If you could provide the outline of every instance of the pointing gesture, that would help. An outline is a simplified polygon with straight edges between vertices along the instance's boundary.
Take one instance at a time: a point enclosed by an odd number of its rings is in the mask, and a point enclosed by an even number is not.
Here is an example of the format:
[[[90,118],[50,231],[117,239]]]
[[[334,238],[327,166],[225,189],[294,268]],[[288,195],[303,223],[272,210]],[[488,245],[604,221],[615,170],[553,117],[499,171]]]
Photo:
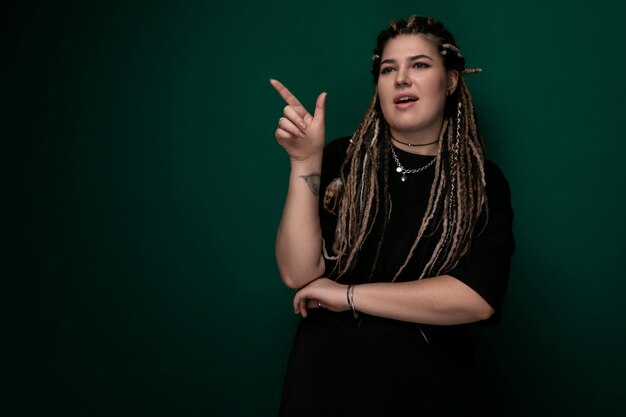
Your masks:
[[[278,80],[271,79],[270,83],[283,99],[286,104],[283,110],[283,115],[278,122],[278,127],[275,133],[275,137],[278,142],[286,151],[289,155],[292,161],[302,162],[314,156],[321,156],[325,141],[325,109],[326,93],[322,93],[317,97],[314,113],[312,116],[295,96]]]

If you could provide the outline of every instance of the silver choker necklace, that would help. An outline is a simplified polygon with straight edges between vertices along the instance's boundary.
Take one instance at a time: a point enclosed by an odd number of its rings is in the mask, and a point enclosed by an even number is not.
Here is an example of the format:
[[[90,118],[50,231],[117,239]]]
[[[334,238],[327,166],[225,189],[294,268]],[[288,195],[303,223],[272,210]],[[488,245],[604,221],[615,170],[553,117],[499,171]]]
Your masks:
[[[425,170],[434,164],[436,157],[432,159],[429,163],[419,168],[415,169],[410,169],[408,170],[403,167],[398,158],[395,152],[393,144],[391,148],[392,155],[395,161],[397,166],[396,171],[401,174],[401,181],[404,182],[407,180],[407,174],[417,173]]]

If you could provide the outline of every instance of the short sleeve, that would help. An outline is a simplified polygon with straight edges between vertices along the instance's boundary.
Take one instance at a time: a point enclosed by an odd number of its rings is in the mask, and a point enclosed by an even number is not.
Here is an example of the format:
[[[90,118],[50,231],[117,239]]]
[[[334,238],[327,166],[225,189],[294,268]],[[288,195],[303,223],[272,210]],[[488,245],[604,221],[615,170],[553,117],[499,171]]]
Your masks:
[[[469,251],[459,262],[455,268],[447,273],[464,283],[478,293],[496,312],[486,324],[494,324],[499,321],[505,293],[508,283],[511,261],[515,248],[515,242],[512,229],[514,213],[511,204],[510,188],[508,182],[501,171],[494,163],[487,161],[485,165],[487,204],[488,210],[482,214]]]

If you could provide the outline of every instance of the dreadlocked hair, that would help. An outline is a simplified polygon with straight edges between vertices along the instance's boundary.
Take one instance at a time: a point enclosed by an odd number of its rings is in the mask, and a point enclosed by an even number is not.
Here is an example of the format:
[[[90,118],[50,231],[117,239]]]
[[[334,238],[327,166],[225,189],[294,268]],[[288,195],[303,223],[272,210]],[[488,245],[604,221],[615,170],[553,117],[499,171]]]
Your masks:
[[[409,263],[417,247],[424,237],[439,236],[419,278],[435,276],[451,270],[468,251],[477,226],[479,216],[486,207],[484,163],[484,144],[478,130],[472,98],[464,78],[465,59],[461,54],[453,36],[442,24],[429,17],[413,15],[407,20],[391,21],[388,28],[379,34],[371,68],[375,85],[378,80],[384,47],[389,40],[401,35],[422,34],[440,50],[446,69],[458,71],[459,77],[457,88],[447,99],[444,111],[444,121],[439,138],[439,151],[435,163],[435,173],[426,210],[416,237],[404,262],[399,268],[392,280],[396,280]],[[352,269],[356,264],[359,254],[377,219],[382,219],[382,237],[385,231],[391,211],[391,202],[388,190],[389,157],[391,145],[389,128],[382,114],[377,94],[375,94],[363,119],[353,135],[340,171],[342,187],[338,209],[338,216],[332,255],[323,251],[326,258],[335,260],[335,270],[337,279]],[[382,239],[379,239],[371,271],[373,275],[381,251]]]

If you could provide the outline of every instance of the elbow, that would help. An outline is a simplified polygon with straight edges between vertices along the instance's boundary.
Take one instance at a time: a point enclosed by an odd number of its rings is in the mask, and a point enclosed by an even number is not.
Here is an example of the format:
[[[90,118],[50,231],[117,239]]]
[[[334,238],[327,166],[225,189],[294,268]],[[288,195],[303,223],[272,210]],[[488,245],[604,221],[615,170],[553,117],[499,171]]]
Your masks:
[[[303,286],[299,283],[302,281],[294,279],[291,275],[289,275],[281,273],[281,279],[284,285],[293,290],[297,290]]]
[[[474,321],[483,321],[487,320],[492,317],[495,313],[495,311],[487,302],[483,302],[473,310]]]
[[[279,266],[279,272],[280,278],[284,285],[291,289],[297,289],[299,280],[297,280],[295,276],[286,269],[288,268],[281,268],[280,263]]]
[[[471,301],[467,301],[461,304],[457,304],[455,309],[460,323],[469,323],[485,321],[492,317],[495,313],[495,311],[488,302],[487,302],[481,297],[477,297]]]
[[[291,275],[281,274],[281,279],[285,286],[291,289],[296,291],[302,288],[319,277],[320,276],[295,276]]]
[[[324,264],[322,263],[315,268],[311,268],[305,271],[301,270],[294,271],[279,267],[280,277],[285,286],[294,290],[298,290],[313,281],[321,277],[324,273]]]

